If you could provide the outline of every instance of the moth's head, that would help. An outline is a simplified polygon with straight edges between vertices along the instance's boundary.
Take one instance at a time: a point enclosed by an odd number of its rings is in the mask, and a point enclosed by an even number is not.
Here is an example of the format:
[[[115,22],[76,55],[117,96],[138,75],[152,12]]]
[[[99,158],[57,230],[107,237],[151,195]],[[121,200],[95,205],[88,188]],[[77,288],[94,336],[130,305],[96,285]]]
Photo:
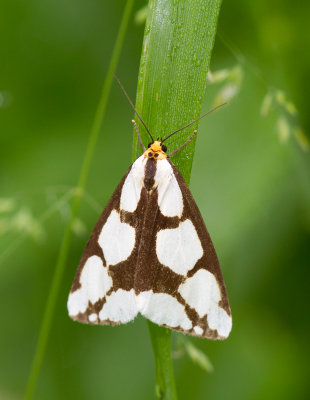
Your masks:
[[[150,159],[154,158],[156,160],[161,160],[168,157],[167,156],[166,152],[168,148],[159,141],[157,140],[149,144],[144,154],[145,157]]]

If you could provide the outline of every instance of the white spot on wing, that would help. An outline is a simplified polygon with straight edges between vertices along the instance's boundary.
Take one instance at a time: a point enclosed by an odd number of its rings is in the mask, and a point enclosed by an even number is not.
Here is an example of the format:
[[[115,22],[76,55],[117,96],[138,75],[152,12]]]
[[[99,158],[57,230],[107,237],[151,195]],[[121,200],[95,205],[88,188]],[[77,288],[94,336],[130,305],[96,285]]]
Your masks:
[[[204,269],[200,269],[191,277],[186,279],[184,283],[180,285],[179,290],[182,296],[189,305],[196,310],[200,317],[202,317],[207,314],[214,305],[217,305],[220,300],[220,291],[216,280],[213,274],[208,271]]]
[[[87,260],[81,273],[80,280],[81,287],[69,295],[67,306],[70,316],[74,316],[80,313],[84,313],[86,311],[89,302],[94,303],[105,296],[106,292],[112,287],[112,280],[107,272],[107,268],[104,267],[101,259],[97,256],[92,256]]]
[[[120,217],[117,211],[113,210],[107,220],[103,227],[99,237],[98,242],[102,249],[104,254],[105,259],[108,265],[114,265],[118,263],[127,259],[131,253],[134,247],[135,241],[135,229],[129,225],[120,221]]]
[[[174,175],[173,170],[167,159],[163,159],[158,161],[156,170],[155,179],[155,183],[158,189],[158,204],[161,211],[163,215],[170,217],[178,216],[181,217],[183,210],[183,199],[182,194],[177,181]]]
[[[197,335],[202,335],[203,331],[203,329],[201,327],[197,326],[196,327],[195,325],[194,330]]]
[[[227,314],[225,310],[218,306],[219,301],[221,300],[220,289],[214,275],[205,269],[200,269],[191,277],[186,279],[186,280],[179,288],[179,292],[188,304],[190,306],[196,310],[200,317],[202,317],[207,314],[207,319],[210,329],[217,329],[219,336],[227,337],[231,329],[231,317]]]
[[[134,212],[136,209],[140,198],[145,165],[146,160],[143,155],[135,161],[126,179],[122,188],[121,196],[120,201],[120,209],[130,212]]]
[[[225,310],[220,307],[215,307],[210,310],[210,312],[207,316],[207,318],[208,324],[211,329],[215,329],[217,330],[219,335],[225,338],[228,337],[232,327],[232,319],[225,311]]]
[[[175,272],[182,275],[186,275],[187,272],[193,268],[196,263],[203,255],[203,250],[195,228],[191,221],[187,219],[174,229],[170,229],[160,230],[157,235],[156,246],[156,251],[159,261],[164,265],[170,268]]]
[[[97,314],[93,313],[88,316],[88,320],[91,322],[96,322],[97,320]]]
[[[183,330],[189,330],[192,328],[192,324],[185,312],[184,306],[178,302],[175,298],[165,293],[154,293],[150,291],[140,293],[137,297],[137,303],[140,313],[153,322],[162,325],[164,324],[170,327],[176,327],[180,326]]]
[[[118,323],[125,323],[130,321],[134,319],[138,312],[136,303],[135,299],[134,290],[126,291],[122,289],[119,289],[106,298],[106,302],[99,313],[99,317],[101,321],[108,320]]]

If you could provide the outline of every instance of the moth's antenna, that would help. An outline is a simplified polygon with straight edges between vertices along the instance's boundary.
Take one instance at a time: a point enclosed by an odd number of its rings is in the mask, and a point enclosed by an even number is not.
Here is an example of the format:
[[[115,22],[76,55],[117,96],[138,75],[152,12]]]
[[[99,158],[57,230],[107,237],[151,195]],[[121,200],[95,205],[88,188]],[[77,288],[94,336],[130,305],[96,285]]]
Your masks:
[[[146,125],[137,111],[128,95],[120,81],[117,76],[113,73],[113,76],[115,80],[116,80],[125,96],[127,99],[132,108],[142,123],[149,135],[153,143],[154,141],[154,140],[149,130]]]
[[[162,143],[172,136],[176,133],[190,126],[196,122],[200,120],[206,116],[213,112],[219,108],[227,104],[228,103],[224,103],[222,104],[217,106],[212,109],[205,114],[200,117],[197,119],[186,125],[181,128],[178,129],[169,135],[164,139],[160,142]]]
[[[195,130],[192,136],[182,145],[177,149],[172,152],[173,153],[168,154],[168,157],[170,157],[178,152],[188,144],[196,135],[197,134],[197,130]]]
[[[145,152],[145,150],[146,150],[141,138],[141,137],[138,126],[137,125],[135,121],[136,120],[132,120],[132,122],[136,131],[136,133],[138,137],[140,144],[142,148],[143,152]]]

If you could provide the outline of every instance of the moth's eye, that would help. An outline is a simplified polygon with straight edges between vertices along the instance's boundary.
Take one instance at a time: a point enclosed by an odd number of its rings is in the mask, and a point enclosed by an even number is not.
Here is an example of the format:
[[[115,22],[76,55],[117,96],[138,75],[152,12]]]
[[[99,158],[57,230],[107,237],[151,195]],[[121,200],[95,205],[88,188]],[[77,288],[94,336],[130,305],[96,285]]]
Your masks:
[[[161,148],[163,152],[166,152],[167,151],[167,147],[165,145],[161,145]]]
[[[148,148],[150,148],[152,144],[153,143],[149,143],[148,146]]]
[[[148,154],[148,157],[152,157],[153,155],[152,151],[151,153],[150,151]]]
[[[156,158],[160,155],[157,153],[155,153],[154,156]]]

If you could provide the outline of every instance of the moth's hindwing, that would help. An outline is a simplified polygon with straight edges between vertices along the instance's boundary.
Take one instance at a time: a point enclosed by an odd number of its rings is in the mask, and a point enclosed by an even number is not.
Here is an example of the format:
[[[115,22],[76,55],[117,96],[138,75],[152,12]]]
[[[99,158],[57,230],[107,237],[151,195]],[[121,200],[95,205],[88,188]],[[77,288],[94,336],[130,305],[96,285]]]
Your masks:
[[[155,323],[192,335],[216,339],[225,339],[231,330],[231,315],[225,286],[214,248],[198,208],[182,176],[168,159],[157,161],[140,156],[135,162],[116,190],[94,229],[83,256],[69,297],[68,306],[70,316],[82,322],[106,324],[124,323],[134,319],[138,312]]]

